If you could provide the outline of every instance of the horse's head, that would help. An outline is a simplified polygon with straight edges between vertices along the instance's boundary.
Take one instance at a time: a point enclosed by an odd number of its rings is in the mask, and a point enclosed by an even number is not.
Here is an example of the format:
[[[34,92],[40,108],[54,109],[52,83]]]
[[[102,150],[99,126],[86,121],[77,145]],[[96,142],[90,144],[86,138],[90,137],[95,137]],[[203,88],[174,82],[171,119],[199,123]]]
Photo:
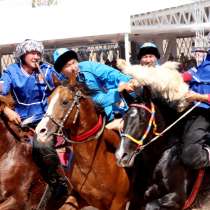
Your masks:
[[[79,101],[81,96],[81,92],[75,88],[76,89],[70,89],[68,85],[60,85],[56,87],[56,88],[53,92],[49,98],[49,103],[48,108],[45,115],[36,128],[37,140],[43,142],[47,142],[51,141],[55,134],[59,133],[59,129],[63,129],[65,123],[72,123],[74,119],[75,120],[79,107]],[[71,118],[68,121],[67,118]]]
[[[81,98],[85,98],[84,94],[81,91],[81,84],[77,83],[76,78],[76,74],[73,72],[69,80],[64,82],[61,84],[55,77],[53,78],[55,86],[57,86],[49,98],[48,108],[43,118],[37,126],[36,131],[37,136],[37,140],[43,143],[53,142],[54,136],[59,135],[64,136],[64,128],[76,128],[73,130],[77,130],[76,127],[78,119],[79,114],[81,114]],[[87,106],[88,108],[88,102],[86,102]]]
[[[116,157],[119,165],[123,167],[131,167],[133,164],[136,156],[141,149],[142,145],[146,144],[150,138],[155,132],[156,128],[155,115],[155,107],[151,100],[151,94],[150,90],[146,87],[139,87],[136,91],[135,90],[137,97],[134,102],[129,104],[129,109],[124,117],[124,126],[123,130],[121,134],[121,142],[116,152]]]
[[[49,98],[48,108],[43,118],[37,126],[36,131],[37,136],[37,140],[43,143],[47,143],[52,142],[55,136],[63,136],[65,140],[72,141],[72,140],[68,138],[72,138],[74,143],[78,140],[77,136],[81,137],[80,134],[93,127],[96,125],[98,120],[100,125],[103,117],[99,117],[99,121],[96,111],[96,106],[88,95],[91,95],[91,91],[82,83],[78,83],[75,79],[76,75],[74,75],[70,80],[63,83],[57,86]],[[91,113],[91,115],[88,114]]]

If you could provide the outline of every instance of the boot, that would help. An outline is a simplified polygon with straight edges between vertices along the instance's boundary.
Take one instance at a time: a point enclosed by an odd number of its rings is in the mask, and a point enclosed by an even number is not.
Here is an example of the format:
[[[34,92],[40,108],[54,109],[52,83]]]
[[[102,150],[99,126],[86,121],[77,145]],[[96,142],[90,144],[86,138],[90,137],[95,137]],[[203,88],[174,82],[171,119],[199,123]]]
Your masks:
[[[64,169],[62,167],[59,159],[57,153],[53,147],[48,145],[43,145],[35,140],[33,146],[33,158],[39,168],[44,180],[48,183],[50,188],[52,192],[52,195],[54,199],[59,199],[63,197],[67,197],[70,193],[72,189],[70,183],[65,175]]]
[[[57,167],[57,169],[53,171],[49,174],[49,172],[45,177],[45,178],[47,182],[48,183],[52,193],[52,197],[55,199],[60,199],[65,197],[66,198],[70,195],[72,188],[68,179],[65,175],[64,169],[63,169],[61,165]]]

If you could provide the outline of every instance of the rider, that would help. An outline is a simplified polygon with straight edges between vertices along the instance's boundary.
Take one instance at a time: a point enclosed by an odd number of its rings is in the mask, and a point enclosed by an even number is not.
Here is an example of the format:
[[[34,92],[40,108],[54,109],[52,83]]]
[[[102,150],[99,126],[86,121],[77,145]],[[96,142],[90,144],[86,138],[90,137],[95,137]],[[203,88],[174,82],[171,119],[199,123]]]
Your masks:
[[[51,92],[53,85],[52,74],[58,75],[52,66],[47,63],[42,62],[42,58],[44,51],[44,47],[42,43],[31,39],[28,39],[17,45],[15,51],[14,50],[15,63],[8,66],[6,70],[5,69],[0,79],[1,85],[1,94],[6,95],[11,94],[15,102],[14,111],[8,107],[5,107],[4,112],[8,119],[16,124],[21,125],[24,120],[29,119],[27,120],[30,124],[29,127],[35,128],[38,123],[42,118],[47,108],[47,99]],[[44,148],[44,147],[40,145],[34,140],[33,143],[33,156],[35,161],[40,168],[46,182],[50,185],[56,196],[63,189],[67,191],[65,178],[60,168],[60,163],[56,153],[53,149]]]
[[[181,157],[183,162],[192,168],[196,169],[205,167],[210,166],[210,153],[209,140],[210,118],[210,59],[210,51],[209,51],[206,58],[197,68],[193,68],[183,74],[183,77],[186,82],[188,82],[192,91],[187,94],[186,97],[189,101],[199,101],[201,102],[192,112],[189,116],[185,125],[183,134],[182,138],[183,144],[183,148]]]
[[[151,66],[156,67],[154,66],[158,65],[158,60],[160,59],[160,55],[159,51],[157,47],[154,43],[150,42],[146,42],[144,43],[140,46],[139,51],[137,55],[137,59],[138,59],[140,65],[147,66]]]
[[[64,48],[60,48],[55,50],[53,54],[54,62],[54,67],[57,72],[62,74],[64,78],[68,78],[74,70],[77,75],[78,81],[83,82],[92,90],[95,90],[95,93],[92,97],[94,102],[95,102],[104,108],[107,120],[108,123],[106,127],[110,129],[114,129],[118,130],[120,125],[121,119],[115,119],[116,114],[122,116],[127,109],[128,108],[125,102],[120,93],[124,90],[133,91],[132,81],[131,77],[123,74],[117,70],[109,66],[102,64],[94,62],[88,61],[78,62],[78,57],[75,51]]]

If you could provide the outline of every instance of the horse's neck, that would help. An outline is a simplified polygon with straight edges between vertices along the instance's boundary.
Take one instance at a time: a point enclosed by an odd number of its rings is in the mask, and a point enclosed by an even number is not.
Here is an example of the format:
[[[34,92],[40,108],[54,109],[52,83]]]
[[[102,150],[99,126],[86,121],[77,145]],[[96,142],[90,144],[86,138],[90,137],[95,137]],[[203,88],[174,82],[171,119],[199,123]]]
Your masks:
[[[152,132],[152,135],[150,139],[151,139],[157,136],[156,135],[161,134],[164,130],[168,129],[171,124],[176,120],[177,114],[176,112],[169,107],[162,106],[158,105],[159,106],[156,106],[155,122],[157,126],[157,128],[155,131],[158,133],[156,134],[154,133],[156,132]],[[180,132],[177,132],[177,127],[175,126],[166,131],[163,135],[161,135],[159,139],[155,140],[154,144],[151,144],[151,148],[154,149],[155,152],[154,153],[158,154],[162,154],[163,151],[171,145],[173,145],[177,142],[177,138]]]
[[[104,136],[104,131],[100,130],[103,129],[103,123],[101,123],[101,124],[97,131],[85,139],[81,141],[85,141],[84,142],[84,143],[77,144],[73,144],[73,148],[75,156],[75,157],[80,163],[80,164],[86,166],[84,167],[89,167],[88,165],[92,162],[96,155],[103,150],[104,153],[105,151],[105,144],[103,140]],[[85,108],[82,108],[82,104],[81,107],[79,117],[77,123],[71,129],[71,135],[76,136],[80,136],[87,133],[96,126],[99,122],[99,116],[96,112],[95,108],[91,106],[87,108],[88,104],[87,103]],[[99,136],[101,137],[96,136],[102,131],[101,135]],[[85,142],[86,141],[91,138],[92,140],[88,142]]]
[[[85,100],[80,103],[80,107],[79,114],[78,116],[75,124],[73,123],[70,125],[71,129],[71,135],[76,136],[86,132],[90,130],[97,124],[99,117],[99,116],[96,112],[95,106],[91,100],[90,99],[86,99],[88,100]]]
[[[6,152],[7,152],[16,145],[17,141],[16,136],[15,138],[14,133],[10,132],[12,131],[8,125],[9,124],[5,124],[5,123],[0,117],[0,156]]]

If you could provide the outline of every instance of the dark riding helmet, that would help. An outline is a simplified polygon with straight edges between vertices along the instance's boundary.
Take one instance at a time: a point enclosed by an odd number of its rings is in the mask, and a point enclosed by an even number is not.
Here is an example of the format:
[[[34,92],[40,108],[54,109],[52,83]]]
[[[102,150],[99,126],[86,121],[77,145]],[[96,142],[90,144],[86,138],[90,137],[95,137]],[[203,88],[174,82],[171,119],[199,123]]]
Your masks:
[[[144,55],[149,54],[156,55],[154,56],[158,59],[160,59],[160,55],[159,51],[157,47],[154,43],[150,42],[147,42],[142,45],[140,47],[139,51],[137,55],[137,59],[140,60]]]
[[[58,48],[60,49],[56,49],[53,54],[54,66],[55,70],[58,72],[60,72],[64,66],[67,62],[73,59],[76,59],[78,62],[78,57],[76,52],[72,50],[70,50],[67,48]]]

